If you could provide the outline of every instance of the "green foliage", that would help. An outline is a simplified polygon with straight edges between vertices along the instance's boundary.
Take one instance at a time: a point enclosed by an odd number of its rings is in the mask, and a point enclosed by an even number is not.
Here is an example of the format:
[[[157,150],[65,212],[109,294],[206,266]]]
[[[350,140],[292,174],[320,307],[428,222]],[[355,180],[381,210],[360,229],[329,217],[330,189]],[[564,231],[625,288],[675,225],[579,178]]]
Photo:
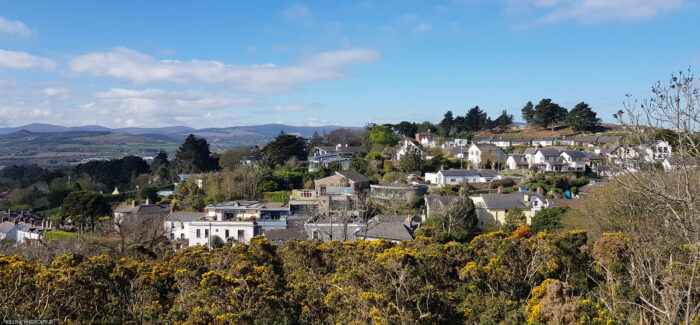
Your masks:
[[[148,186],[141,188],[139,192],[139,197],[144,200],[148,199],[152,203],[150,204],[155,204],[159,199],[158,193],[157,195],[158,189],[154,186]]]
[[[222,153],[219,159],[219,165],[222,169],[227,168],[232,169],[239,165],[244,159],[252,154],[252,150],[248,147],[241,147],[234,149],[228,150]]]
[[[294,135],[280,134],[272,141],[265,146],[263,150],[272,166],[277,165],[283,165],[288,160],[293,157],[295,157],[300,160],[306,160],[308,156],[308,151],[305,139]]]
[[[374,125],[370,131],[369,140],[372,148],[376,145],[387,146],[391,147],[398,143],[398,135],[392,131],[390,127],[386,125]]]
[[[111,213],[111,209],[104,197],[99,193],[88,191],[76,191],[71,193],[65,198],[60,210],[59,217],[61,221],[65,221],[69,217],[74,224],[82,226],[89,225],[94,230],[95,223],[101,218],[107,216]]]
[[[545,98],[540,101],[535,107],[532,122],[546,128],[549,126],[565,120],[567,115],[567,110],[555,103],[549,98]]]
[[[591,131],[596,129],[601,124],[601,119],[596,116],[597,114],[591,109],[589,105],[583,102],[579,102],[568,114],[566,120],[567,125],[574,131]]]
[[[203,138],[198,138],[192,134],[190,134],[179,148],[176,153],[174,161],[174,166],[178,173],[197,173],[215,170],[219,168],[217,159],[212,156],[208,142]]]
[[[503,230],[507,232],[512,232],[524,225],[526,225],[527,219],[525,215],[521,209],[516,208],[512,209],[506,214],[503,226]]]
[[[418,230],[416,235],[420,236],[431,237],[436,241],[442,243],[446,243],[452,241],[464,242],[469,240],[478,233],[477,226],[478,221],[475,208],[473,202],[470,198],[466,197],[461,199],[455,203],[441,215],[432,216],[425,221],[422,227]]]
[[[535,122],[535,112],[533,103],[531,101],[527,101],[529,102],[521,109],[523,119],[529,124],[534,124]]]
[[[369,165],[367,161],[360,155],[355,154],[352,158],[350,162],[350,169],[354,170],[362,174],[366,174],[368,171]]]
[[[133,180],[139,175],[149,173],[150,168],[146,161],[139,157],[133,156],[128,156],[123,158],[106,161],[94,161],[77,165],[74,170],[75,175],[80,175],[84,177],[88,177],[97,182],[104,184],[106,190],[111,191],[114,187],[118,187],[122,189],[128,188]],[[81,186],[82,189],[90,189],[86,186]]]
[[[532,219],[532,229],[534,233],[545,231],[550,231],[560,229],[562,228],[561,219],[564,214],[568,209],[568,207],[558,207],[556,208],[548,209],[544,209],[537,211]]]
[[[76,237],[77,235],[76,233],[64,231],[54,230],[45,233],[45,238],[48,240],[68,240]]]
[[[409,147],[406,153],[402,155],[399,161],[400,170],[403,172],[419,172],[423,169],[424,161],[422,153],[417,148],[413,147]]]

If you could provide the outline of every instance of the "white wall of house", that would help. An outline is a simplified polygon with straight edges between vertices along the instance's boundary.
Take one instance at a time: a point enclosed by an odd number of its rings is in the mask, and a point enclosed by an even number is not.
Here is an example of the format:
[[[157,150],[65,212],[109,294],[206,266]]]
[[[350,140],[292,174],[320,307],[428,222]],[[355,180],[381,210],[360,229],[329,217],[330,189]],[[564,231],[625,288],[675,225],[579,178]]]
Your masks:
[[[225,242],[231,237],[240,242],[247,243],[255,236],[255,226],[253,221],[214,221],[210,222],[206,221],[195,221],[193,222],[189,222],[187,237],[190,246],[199,245],[209,245],[210,236],[217,236]]]

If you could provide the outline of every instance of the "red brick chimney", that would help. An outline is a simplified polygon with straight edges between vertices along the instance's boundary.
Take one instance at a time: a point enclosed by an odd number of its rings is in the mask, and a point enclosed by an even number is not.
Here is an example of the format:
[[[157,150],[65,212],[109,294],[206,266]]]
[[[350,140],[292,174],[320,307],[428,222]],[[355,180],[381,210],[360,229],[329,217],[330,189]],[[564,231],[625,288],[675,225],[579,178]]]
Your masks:
[[[544,191],[542,187],[537,187],[536,192],[541,195],[545,194],[544,193]]]
[[[497,190],[498,195],[499,194],[503,194],[504,188],[502,185],[500,185]]]
[[[443,163],[440,167],[440,170],[444,170],[444,164]]]
[[[175,208],[175,203],[171,203],[170,208],[170,212],[172,212],[170,213],[175,212],[176,206]]]
[[[136,201],[134,200],[131,201],[131,206],[134,207],[136,207]]]
[[[471,165],[467,165],[467,170],[472,170],[472,166]]]

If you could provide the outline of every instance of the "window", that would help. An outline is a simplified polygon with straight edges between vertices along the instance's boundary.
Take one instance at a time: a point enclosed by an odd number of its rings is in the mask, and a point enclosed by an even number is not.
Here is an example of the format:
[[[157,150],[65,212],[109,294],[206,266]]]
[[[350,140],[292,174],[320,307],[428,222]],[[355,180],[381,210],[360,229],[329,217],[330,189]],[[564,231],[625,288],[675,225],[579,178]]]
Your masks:
[[[181,229],[184,229],[185,228],[184,223],[180,223],[181,227]]]
[[[225,231],[225,238],[229,238],[229,231],[227,228]]]
[[[180,239],[184,239],[185,238],[185,234],[183,233],[180,234]]]
[[[201,238],[201,236],[200,229],[196,229],[196,238]]]
[[[209,237],[209,231],[210,230],[206,229],[204,231],[204,237],[207,238]]]
[[[244,240],[245,235],[245,231],[243,230],[238,230],[237,233],[237,239],[240,241]]]
[[[312,239],[318,239],[320,236],[319,231],[317,230],[313,230],[312,235]]]

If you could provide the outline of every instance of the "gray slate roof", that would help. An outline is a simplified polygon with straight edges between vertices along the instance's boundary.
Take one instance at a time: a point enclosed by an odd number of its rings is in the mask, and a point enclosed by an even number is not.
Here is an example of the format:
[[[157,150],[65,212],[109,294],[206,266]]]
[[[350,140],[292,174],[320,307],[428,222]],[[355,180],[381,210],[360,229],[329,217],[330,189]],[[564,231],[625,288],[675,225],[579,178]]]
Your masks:
[[[206,214],[202,212],[194,212],[178,211],[174,211],[176,212],[172,212],[167,216],[166,220],[169,221],[176,221],[185,222],[194,221],[201,218],[206,217]]]
[[[471,170],[463,169],[458,169],[454,170],[444,170],[438,171],[445,176],[460,177],[458,176],[465,177],[473,176],[488,177],[496,177],[498,173],[496,170],[490,169]]]
[[[365,176],[356,171],[352,170],[343,170],[335,172],[350,180],[356,183],[366,182],[369,182],[369,179]]]
[[[542,148],[537,151],[541,152],[545,157],[556,157],[560,155],[559,151],[555,149],[549,148]]]
[[[514,209],[512,208],[528,209],[530,208],[529,203],[524,200],[525,195],[540,197],[539,198],[544,201],[544,199],[541,195],[534,193],[506,193],[504,194],[483,194],[479,195],[484,201],[486,208],[491,209]]]
[[[157,213],[170,212],[170,206],[166,205],[140,205],[135,207],[129,206],[122,207],[115,210],[113,212],[124,213],[128,213],[137,215],[146,214]]]
[[[413,237],[403,223],[393,222],[378,222],[374,221],[369,223],[358,231],[357,236],[364,238],[383,239],[400,241],[413,239]]]
[[[576,150],[571,150],[567,151],[563,151],[566,153],[571,157],[587,157],[587,155],[583,152]]]
[[[12,230],[16,225],[12,222],[7,221],[0,224],[0,233],[4,233],[5,234]]]

